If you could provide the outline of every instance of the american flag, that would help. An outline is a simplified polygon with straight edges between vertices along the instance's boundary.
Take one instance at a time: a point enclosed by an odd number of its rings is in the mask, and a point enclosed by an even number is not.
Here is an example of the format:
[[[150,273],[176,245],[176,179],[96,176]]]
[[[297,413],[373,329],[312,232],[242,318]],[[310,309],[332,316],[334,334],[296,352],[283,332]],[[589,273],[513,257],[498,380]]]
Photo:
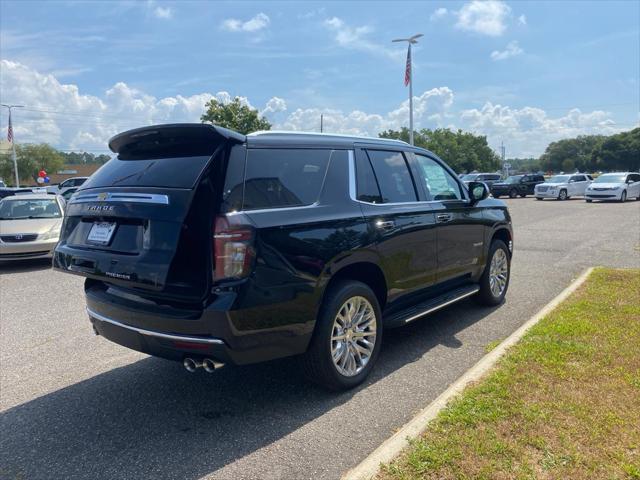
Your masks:
[[[408,86],[411,79],[411,49],[410,45],[408,49],[407,56],[405,73],[404,86]]]
[[[12,143],[14,138],[13,133],[12,123],[11,119],[11,115],[9,112],[8,126],[7,141],[10,143]]]

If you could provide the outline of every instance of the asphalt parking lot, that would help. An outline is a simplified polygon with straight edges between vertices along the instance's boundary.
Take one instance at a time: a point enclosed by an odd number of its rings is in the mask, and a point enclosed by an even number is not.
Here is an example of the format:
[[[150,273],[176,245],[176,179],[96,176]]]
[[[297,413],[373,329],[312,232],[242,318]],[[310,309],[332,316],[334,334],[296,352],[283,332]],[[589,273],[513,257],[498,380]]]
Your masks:
[[[530,198],[507,200],[514,221],[515,247],[511,283],[505,304],[493,309],[478,307],[470,299],[432,315],[405,328],[387,332],[377,368],[363,387],[343,394],[329,393],[305,383],[291,359],[242,368],[226,368],[214,374],[188,374],[181,365],[129,351],[94,335],[85,313],[81,278],[54,272],[43,262],[0,266],[1,349],[0,358],[0,478],[51,479],[213,478],[218,479],[335,479],[362,459],[485,354],[486,344],[507,337],[588,266],[640,267],[640,202],[587,204],[581,200],[538,202]]]

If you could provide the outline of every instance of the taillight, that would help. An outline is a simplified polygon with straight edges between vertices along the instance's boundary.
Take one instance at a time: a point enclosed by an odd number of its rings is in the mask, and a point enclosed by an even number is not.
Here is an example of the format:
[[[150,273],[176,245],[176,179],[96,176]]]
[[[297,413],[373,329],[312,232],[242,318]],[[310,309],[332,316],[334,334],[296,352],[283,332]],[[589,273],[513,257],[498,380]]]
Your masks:
[[[225,279],[240,279],[248,276],[251,272],[255,255],[255,251],[253,246],[254,236],[254,229],[249,225],[237,223],[236,217],[217,216],[215,221],[214,238],[214,281],[219,281]]]

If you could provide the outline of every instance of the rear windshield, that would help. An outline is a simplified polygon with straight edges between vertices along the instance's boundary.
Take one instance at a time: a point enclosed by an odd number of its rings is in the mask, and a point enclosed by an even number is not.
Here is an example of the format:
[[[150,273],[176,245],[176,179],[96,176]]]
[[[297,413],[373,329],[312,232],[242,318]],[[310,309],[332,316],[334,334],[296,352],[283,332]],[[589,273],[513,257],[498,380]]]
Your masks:
[[[243,206],[244,210],[275,208],[310,205],[317,200],[322,186],[331,154],[331,150],[297,149],[255,149],[248,151],[246,163]]]
[[[208,163],[210,156],[191,156],[142,160],[121,160],[116,158],[107,162],[84,183],[83,188],[92,188],[116,186],[128,186],[182,188],[194,188],[197,180]]]

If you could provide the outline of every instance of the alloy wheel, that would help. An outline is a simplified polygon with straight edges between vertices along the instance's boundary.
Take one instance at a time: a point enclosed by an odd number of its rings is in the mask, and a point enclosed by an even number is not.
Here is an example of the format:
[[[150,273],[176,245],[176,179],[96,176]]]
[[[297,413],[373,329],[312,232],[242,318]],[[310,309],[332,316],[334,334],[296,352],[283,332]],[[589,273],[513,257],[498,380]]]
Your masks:
[[[355,376],[363,370],[371,358],[376,344],[377,321],[374,308],[368,300],[361,296],[354,296],[345,301],[338,311],[334,321],[331,336],[331,354],[334,365],[339,373],[347,377]]]
[[[506,288],[508,275],[508,261],[505,251],[499,248],[495,250],[495,251],[490,264],[489,281],[490,289],[493,296],[497,298],[500,297]]]

